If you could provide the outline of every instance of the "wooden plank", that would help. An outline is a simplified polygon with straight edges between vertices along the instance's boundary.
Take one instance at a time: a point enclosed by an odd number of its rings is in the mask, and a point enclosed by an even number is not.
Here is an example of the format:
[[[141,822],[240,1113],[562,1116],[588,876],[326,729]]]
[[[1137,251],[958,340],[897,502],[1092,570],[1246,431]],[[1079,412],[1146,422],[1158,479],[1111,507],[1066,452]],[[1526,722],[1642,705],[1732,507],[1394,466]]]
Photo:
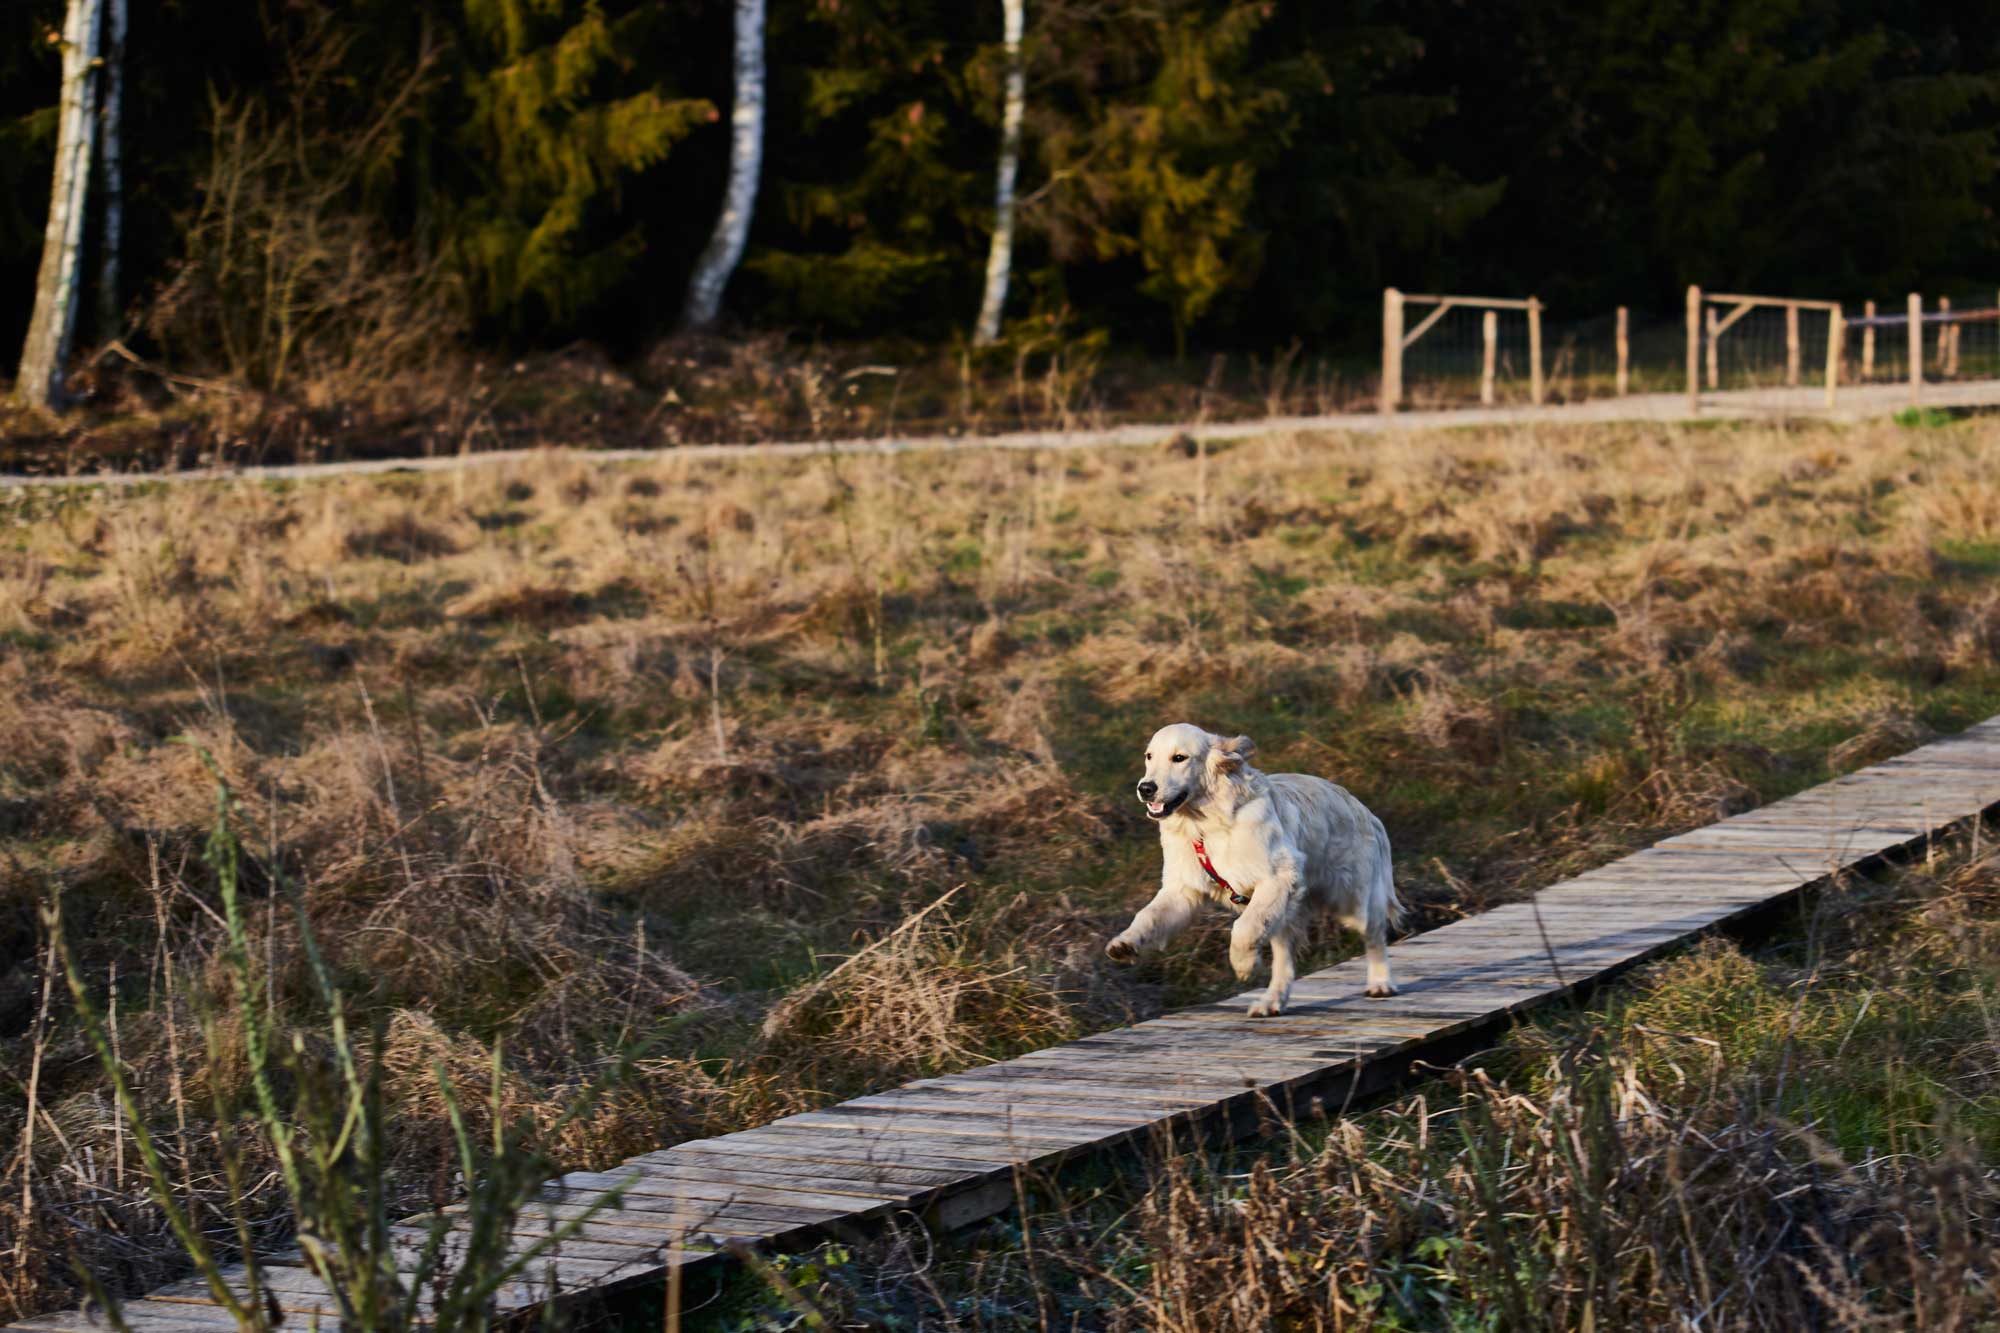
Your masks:
[[[1617,396],[1625,397],[1629,390],[1629,363],[1630,355],[1629,332],[1629,308],[1620,304],[1616,309],[1615,347],[1616,355],[1615,390]]]
[[[556,1244],[553,1253],[562,1257],[605,1261],[618,1268],[639,1264],[662,1265],[672,1257],[709,1258],[714,1252],[693,1253],[673,1249],[669,1240],[655,1239],[648,1242],[612,1241],[576,1236],[565,1238]],[[412,1254],[420,1254],[429,1242],[429,1233],[423,1229],[408,1225],[391,1228],[391,1238]],[[508,1253],[516,1255],[524,1253],[545,1237],[545,1233],[536,1231],[511,1231]],[[440,1248],[442,1253],[454,1259],[463,1253],[465,1242],[456,1236],[447,1239]]]
[[[522,1210],[524,1216],[584,1217],[594,1205],[604,1220],[639,1226],[649,1219],[661,1226],[681,1225],[694,1218],[715,1218],[748,1225],[793,1224],[839,1215],[844,1211],[860,1211],[867,1202],[851,1199],[814,1203],[718,1198],[671,1197],[637,1194],[623,1196],[614,1204],[600,1204],[602,1192],[576,1192],[539,1198]],[[458,1205],[444,1211],[451,1213]]]
[[[684,1146],[634,1161],[657,1161],[673,1166],[712,1167],[723,1170],[745,1170],[741,1158],[754,1157],[757,1171],[776,1180],[795,1177],[839,1179],[865,1190],[872,1187],[919,1190],[944,1185],[962,1179],[966,1166],[962,1162],[949,1167],[900,1165],[882,1161],[832,1160],[804,1160],[775,1156],[769,1152],[718,1151],[710,1152]]]
[[[1390,287],[1384,289],[1383,304],[1382,364],[1379,393],[1379,411],[1386,416],[1395,413],[1401,404],[1403,393],[1403,374],[1405,298],[1396,288]]]
[[[1545,394],[1545,382],[1541,315],[1543,308],[1538,299],[1530,298],[1527,305],[1529,344],[1530,387],[1531,403],[1537,407],[1543,406]]]
[[[1011,1071],[1001,1078],[986,1074],[985,1070],[974,1070],[961,1074],[923,1080],[905,1086],[922,1090],[983,1091],[995,1088],[1057,1097],[1107,1101],[1121,1104],[1158,1105],[1172,1107],[1204,1105],[1218,1094],[1229,1095],[1228,1083],[1203,1083],[1200,1090],[1170,1091],[1157,1087],[1157,1081],[1115,1077],[1073,1078],[1057,1081],[1035,1077],[1026,1071]]]
[[[1126,1125],[1108,1125],[1102,1122],[1033,1120],[990,1111],[985,1117],[957,1117],[908,1112],[873,1111],[843,1105],[797,1118],[797,1123],[809,1126],[840,1129],[853,1128],[865,1120],[870,1133],[894,1134],[907,1130],[923,1131],[935,1137],[966,1137],[1032,1145],[1051,1144],[1067,1146],[1093,1142],[1121,1128],[1147,1123],[1144,1117],[1135,1118]]]
[[[1709,293],[1705,299],[1720,303],[1736,303],[1752,306],[1795,306],[1815,310],[1839,309],[1839,303],[1830,301],[1720,293]]]
[[[956,1136],[940,1136],[912,1130],[885,1137],[878,1126],[845,1122],[835,1127],[786,1122],[768,1127],[768,1136],[758,1140],[776,1150],[834,1155],[846,1152],[864,1161],[878,1157],[891,1162],[919,1156],[926,1160],[958,1160],[966,1167],[968,1177],[998,1168],[1007,1168],[1063,1150],[1043,1144],[1028,1145],[1025,1141],[1007,1145]]]
[[[121,1303],[120,1315],[135,1333],[212,1333],[216,1330],[237,1330],[237,1322],[219,1306],[195,1307],[149,1300],[135,1300]],[[9,1326],[16,1329],[44,1331],[48,1333],[108,1333],[116,1327],[102,1310],[84,1311],[74,1310],[23,1319]]]
[[[847,1214],[825,1210],[789,1214],[782,1210],[745,1209],[752,1212],[777,1211],[779,1216],[741,1216],[738,1209],[718,1204],[683,1211],[602,1208],[593,1214],[585,1204],[538,1204],[531,1212],[523,1214],[516,1231],[524,1234],[543,1227],[543,1234],[553,1234],[562,1224],[589,1217],[636,1234],[655,1233],[678,1248],[687,1248],[693,1241],[716,1242],[734,1239],[755,1242],[786,1236]]]
[[[1207,1102],[1189,1102],[1182,1108],[1164,1107],[1156,1103],[1141,1107],[1121,1107],[1099,1101],[1082,1103],[1072,1099],[1054,1101],[1029,1094],[950,1094],[938,1089],[922,1093],[900,1088],[889,1093],[854,1099],[842,1106],[867,1111],[973,1114],[1010,1120],[1028,1119],[1069,1123],[1087,1122],[1114,1125],[1142,1123],[1177,1109],[1193,1109]]]
[[[922,1183],[888,1183],[864,1181],[844,1176],[804,1171],[778,1172],[760,1170],[747,1179],[740,1165],[732,1165],[728,1159],[700,1161],[681,1160],[662,1162],[629,1159],[603,1175],[618,1178],[617,1173],[639,1173],[641,1182],[633,1188],[641,1192],[658,1193],[688,1186],[736,1184],[783,1191],[791,1195],[849,1196],[862,1199],[901,1200],[922,1192],[938,1181]]]
[[[1402,346],[1406,349],[1413,344],[1427,331],[1432,327],[1454,306],[1454,302],[1446,301],[1440,304],[1413,329],[1403,335]]]
[[[716,1257],[714,1248],[694,1243],[675,1244],[677,1238],[671,1231],[651,1226],[643,1228],[624,1226],[594,1218],[581,1223],[573,1234],[573,1243],[692,1263]],[[510,1235],[532,1240],[551,1235],[554,1228],[546,1217],[525,1216],[516,1219],[508,1228]],[[416,1217],[398,1229],[419,1236],[424,1234],[424,1219]],[[572,1243],[566,1240],[565,1249]]]
[[[741,1180],[717,1180],[713,1175],[679,1171],[632,1169],[622,1164],[615,1172],[570,1172],[544,1186],[543,1197],[553,1201],[566,1201],[566,1195],[593,1198],[616,1189],[627,1206],[636,1206],[636,1200],[729,1201],[806,1208],[858,1208],[884,1202],[904,1202],[910,1197],[910,1192],[865,1193],[856,1188],[840,1191],[811,1190],[774,1181],[757,1183]]]
[[[1801,375],[1800,302],[1789,301],[1785,303],[1786,381],[1788,387],[1798,387]]]
[[[1489,309],[1482,315],[1482,366],[1480,400],[1483,405],[1491,406],[1496,400],[1497,313]]]
[[[1483,308],[1529,310],[1535,303],[1533,298],[1521,299],[1434,295],[1420,295],[1404,294],[1401,298],[1404,303],[1442,303]]]
[[[744,1138],[725,1144],[718,1140],[704,1142],[704,1151],[738,1157],[767,1158],[859,1172],[872,1169],[888,1172],[909,1169],[933,1169],[973,1176],[1011,1164],[1016,1158],[989,1156],[975,1145],[954,1144],[949,1154],[912,1138],[891,1145],[862,1134],[829,1135],[821,1131],[771,1128],[753,1138]]]
[[[1685,298],[1685,328],[1686,412],[1691,417],[1698,415],[1700,406],[1700,355],[1702,342],[1701,319],[1704,303],[1703,293],[1698,285],[1689,285]]]

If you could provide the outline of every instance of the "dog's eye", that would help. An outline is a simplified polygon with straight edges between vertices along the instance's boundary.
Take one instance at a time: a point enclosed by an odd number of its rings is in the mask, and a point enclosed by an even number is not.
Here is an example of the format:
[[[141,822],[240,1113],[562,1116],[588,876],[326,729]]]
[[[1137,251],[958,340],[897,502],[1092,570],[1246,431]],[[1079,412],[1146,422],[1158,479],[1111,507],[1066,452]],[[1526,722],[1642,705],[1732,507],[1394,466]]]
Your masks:
[[[1173,762],[1178,763],[1186,762],[1188,756],[1181,754],[1177,754],[1173,756]]]

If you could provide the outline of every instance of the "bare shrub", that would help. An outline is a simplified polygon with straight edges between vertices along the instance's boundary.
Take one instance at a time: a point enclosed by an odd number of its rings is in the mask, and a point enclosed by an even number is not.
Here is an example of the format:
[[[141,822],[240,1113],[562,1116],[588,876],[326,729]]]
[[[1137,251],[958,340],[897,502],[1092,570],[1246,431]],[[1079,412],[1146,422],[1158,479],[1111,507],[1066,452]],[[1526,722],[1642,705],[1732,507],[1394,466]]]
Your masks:
[[[273,99],[213,102],[210,162],[184,236],[184,257],[146,315],[147,331],[184,359],[217,348],[232,379],[271,394],[301,394],[312,406],[380,407],[393,397],[441,385],[436,371],[463,327],[455,278],[356,206],[357,197],[379,188],[401,147],[400,135],[432,81],[437,50],[422,52],[390,94],[371,106],[350,106],[344,67],[355,35],[326,5],[294,6],[307,31],[303,39],[283,44],[287,64]]]

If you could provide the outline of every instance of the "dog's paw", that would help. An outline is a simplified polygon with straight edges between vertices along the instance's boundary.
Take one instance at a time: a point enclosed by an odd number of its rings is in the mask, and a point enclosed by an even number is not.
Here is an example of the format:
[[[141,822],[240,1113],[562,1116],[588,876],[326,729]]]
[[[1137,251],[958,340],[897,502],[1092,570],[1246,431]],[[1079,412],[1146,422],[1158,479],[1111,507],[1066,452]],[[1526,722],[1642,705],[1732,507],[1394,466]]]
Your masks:
[[[1249,981],[1257,969],[1258,957],[1254,950],[1239,952],[1232,950],[1230,960],[1235,976],[1240,981]]]
[[[1282,1003],[1267,999],[1259,1001],[1251,1006],[1248,1011],[1248,1016],[1256,1018],[1281,1016],[1284,1010]]]
[[[1379,983],[1367,987],[1366,994],[1368,998],[1388,998],[1399,994],[1398,990],[1393,984]]]
[[[1114,961],[1121,963],[1130,963],[1136,959],[1137,951],[1134,946],[1121,937],[1108,942],[1105,948],[1106,955]]]

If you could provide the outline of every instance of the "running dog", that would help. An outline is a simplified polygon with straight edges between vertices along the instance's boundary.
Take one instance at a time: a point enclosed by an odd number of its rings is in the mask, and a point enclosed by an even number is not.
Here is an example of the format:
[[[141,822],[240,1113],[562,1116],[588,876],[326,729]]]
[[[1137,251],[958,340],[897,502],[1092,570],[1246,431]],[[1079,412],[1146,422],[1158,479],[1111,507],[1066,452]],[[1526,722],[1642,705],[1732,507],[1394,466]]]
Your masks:
[[[1230,905],[1238,914],[1231,933],[1230,960],[1238,978],[1248,981],[1267,942],[1271,952],[1270,989],[1248,1012],[1253,1017],[1276,1016],[1284,1011],[1295,976],[1294,952],[1314,914],[1328,910],[1365,939],[1368,997],[1395,995],[1386,942],[1403,911],[1393,885],[1390,842],[1381,821],[1345,789],[1321,778],[1300,774],[1266,774],[1250,765],[1255,746],[1248,736],[1225,738],[1184,722],[1163,728],[1149,742],[1136,794],[1160,829],[1164,863],[1160,892],[1105,949],[1110,958],[1125,963],[1172,938],[1189,924],[1203,901]]]

